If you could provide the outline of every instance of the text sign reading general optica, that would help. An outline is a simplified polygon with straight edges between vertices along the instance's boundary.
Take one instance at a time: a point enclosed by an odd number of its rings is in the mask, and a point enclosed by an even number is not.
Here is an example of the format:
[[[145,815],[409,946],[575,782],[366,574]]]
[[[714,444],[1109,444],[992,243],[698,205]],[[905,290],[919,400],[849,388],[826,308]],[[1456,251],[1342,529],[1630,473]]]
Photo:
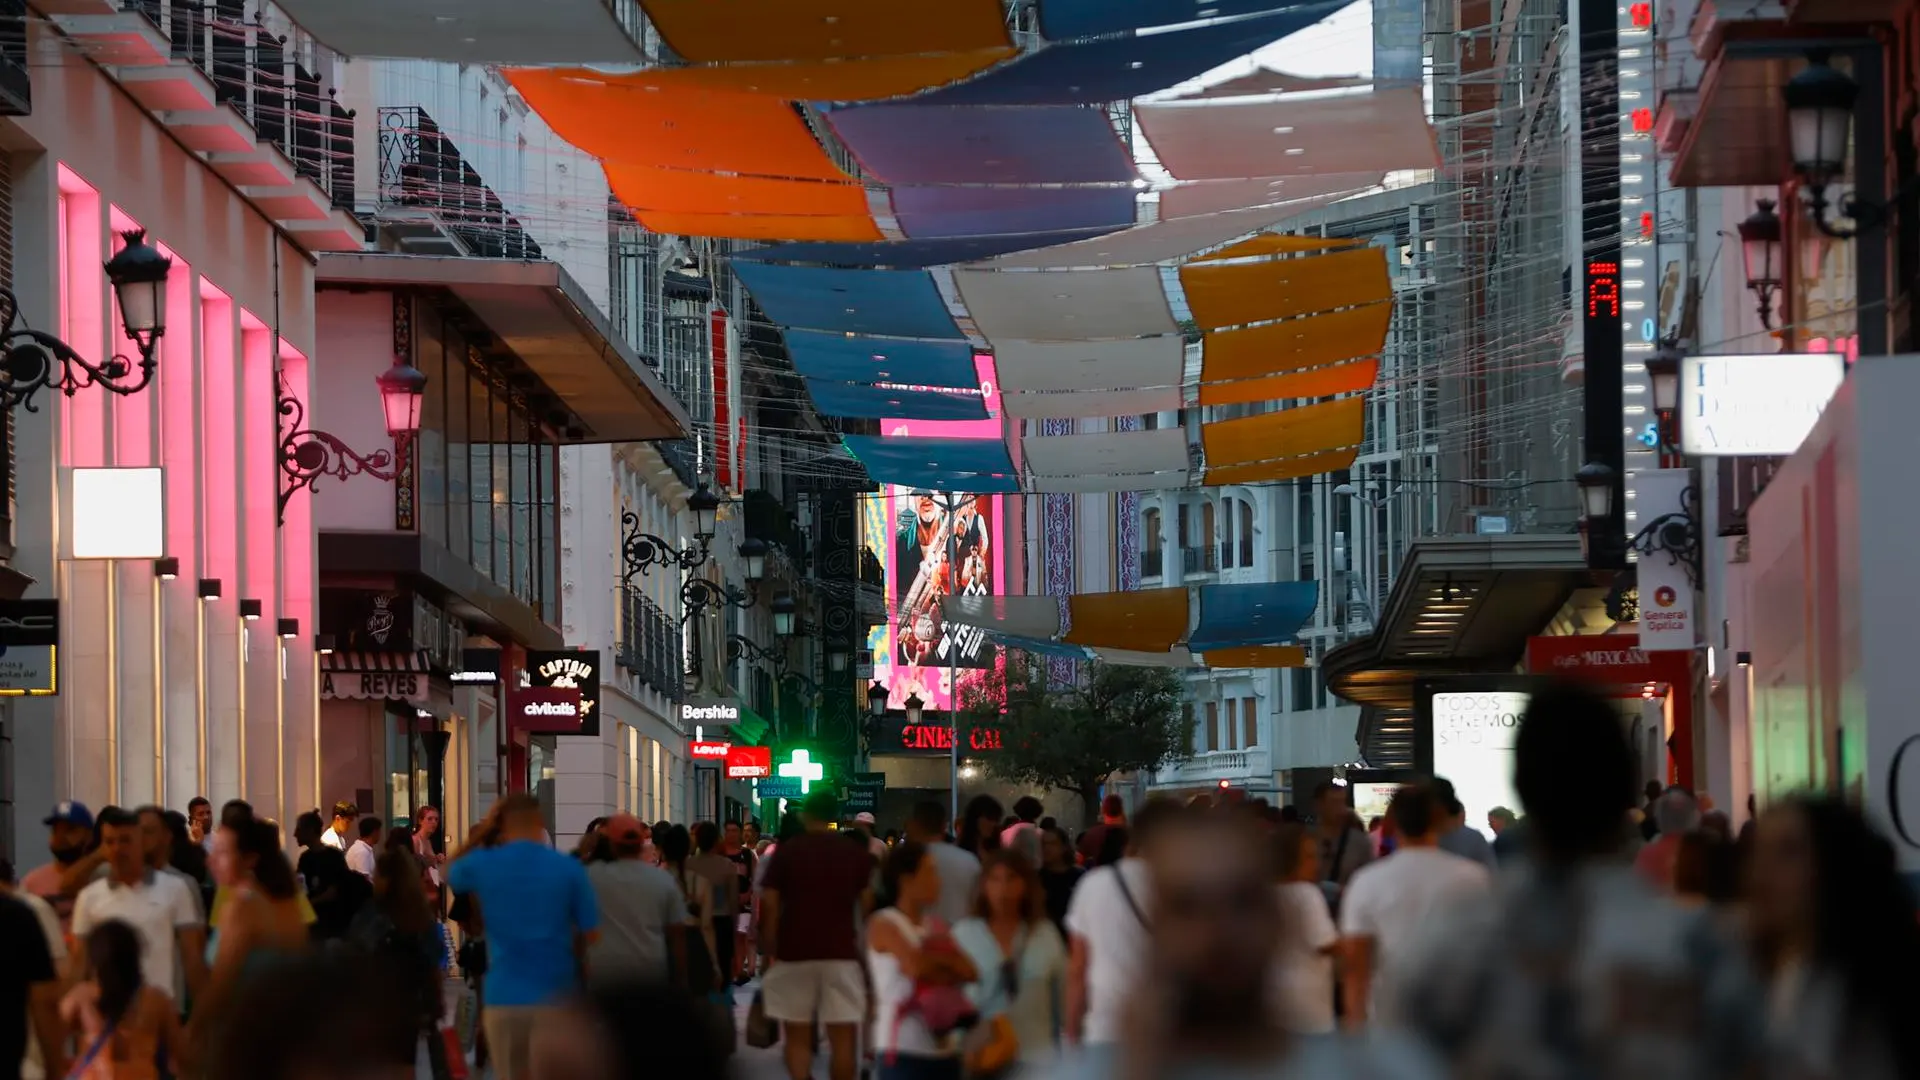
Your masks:
[[[1682,364],[1679,407],[1682,451],[1692,456],[1785,456],[1797,451],[1844,380],[1847,359],[1841,354],[1771,354],[1688,356]]]
[[[1466,810],[1466,824],[1488,833],[1487,814],[1494,807],[1518,808],[1518,800],[1512,786],[1514,740],[1529,699],[1528,694],[1506,691],[1434,693],[1431,703],[1435,775],[1450,780]]]

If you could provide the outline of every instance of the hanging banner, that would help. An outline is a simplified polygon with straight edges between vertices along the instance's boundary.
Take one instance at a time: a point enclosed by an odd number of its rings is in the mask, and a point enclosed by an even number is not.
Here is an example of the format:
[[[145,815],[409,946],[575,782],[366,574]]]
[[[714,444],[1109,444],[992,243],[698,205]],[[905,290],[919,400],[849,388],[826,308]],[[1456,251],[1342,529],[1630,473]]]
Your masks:
[[[514,689],[506,696],[510,728],[542,733],[563,734],[580,734],[586,714],[581,691],[575,688],[545,687],[527,687]]]
[[[576,734],[595,736],[600,734],[599,710],[601,653],[597,650],[528,650],[526,654],[525,681],[528,686],[573,690],[578,692],[580,713]]]
[[[1637,568],[1640,624],[1639,633],[1640,647],[1647,652],[1692,650],[1696,644],[1697,600],[1687,560],[1663,549],[1638,555]],[[1665,515],[1687,513],[1686,496],[1693,482],[1689,469],[1659,469],[1635,473],[1637,495],[1633,525],[1643,528]]]

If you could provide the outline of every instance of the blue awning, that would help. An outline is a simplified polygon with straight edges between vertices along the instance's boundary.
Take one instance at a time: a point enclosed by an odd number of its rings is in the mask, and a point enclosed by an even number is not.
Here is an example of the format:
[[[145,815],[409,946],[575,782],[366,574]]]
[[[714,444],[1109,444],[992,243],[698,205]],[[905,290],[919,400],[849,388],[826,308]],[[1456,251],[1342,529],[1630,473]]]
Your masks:
[[[965,390],[979,389],[973,347],[967,342],[874,337],[806,330],[787,330],[784,336],[795,369],[806,378],[846,383],[895,383]]]
[[[826,113],[827,121],[838,138],[853,153],[866,174],[890,184],[962,184],[1131,183],[1137,176],[1131,156],[1104,110],[1069,106],[1009,108],[922,104],[915,102],[847,107]]]
[[[1036,655],[1080,661],[1090,659],[1092,654],[1087,648],[1062,642],[1016,635],[996,634],[994,638],[1008,648],[1021,650]]]
[[[999,235],[1087,229],[1114,230],[1134,224],[1136,213],[1136,191],[1129,185],[1114,187],[1040,188],[1025,187],[901,187],[892,192],[894,217],[908,237],[923,238]]]
[[[1199,615],[1186,643],[1190,651],[1201,652],[1216,649],[1285,643],[1295,640],[1301,628],[1313,614],[1319,596],[1316,582],[1268,582],[1204,586],[1199,589]]]
[[[889,270],[843,270],[741,261],[734,264],[734,271],[771,321],[784,327],[906,338],[957,339],[963,337],[930,275],[921,271]]]
[[[805,382],[818,412],[824,415],[862,418],[943,421],[985,420],[989,417],[983,397],[977,393],[968,394],[810,379]]]
[[[977,77],[912,99],[914,105],[946,105],[1091,104],[1127,100],[1170,87],[1281,39],[1348,6],[1349,0],[1331,0],[1269,16],[1172,32],[1048,46]]]
[[[981,236],[962,236],[928,239],[864,243],[797,242],[738,252],[731,257],[734,262],[749,261],[806,263],[856,267],[921,268],[973,261],[1094,238],[1116,231],[1118,227]]]
[[[924,490],[970,493],[1016,493],[1019,489],[1008,447],[1000,439],[966,439],[856,436],[850,435],[842,439],[848,449],[866,468],[869,476],[874,482]]]
[[[1049,41],[1063,41],[1122,33],[1146,28],[1176,25],[1206,19],[1225,18],[1296,9],[1272,0],[1042,0],[1040,7],[1041,32]]]

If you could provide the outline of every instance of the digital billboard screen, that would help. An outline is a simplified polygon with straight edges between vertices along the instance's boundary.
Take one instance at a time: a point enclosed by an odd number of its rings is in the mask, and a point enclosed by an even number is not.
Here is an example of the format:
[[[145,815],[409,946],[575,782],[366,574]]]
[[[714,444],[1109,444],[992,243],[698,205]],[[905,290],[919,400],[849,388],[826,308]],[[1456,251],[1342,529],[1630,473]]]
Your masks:
[[[986,596],[1001,591],[1005,570],[1003,505],[1001,497],[939,492],[890,486],[861,503],[862,542],[884,563],[889,620],[874,628],[868,641],[876,679],[887,684],[891,709],[902,709],[907,698],[917,695],[927,710],[951,709],[954,689],[949,683],[950,666],[962,687],[985,676],[998,662],[1000,649],[980,630],[945,625],[939,602],[952,593]],[[1003,438],[992,356],[977,353],[975,363],[990,419],[974,421],[883,420],[880,427],[885,436]]]

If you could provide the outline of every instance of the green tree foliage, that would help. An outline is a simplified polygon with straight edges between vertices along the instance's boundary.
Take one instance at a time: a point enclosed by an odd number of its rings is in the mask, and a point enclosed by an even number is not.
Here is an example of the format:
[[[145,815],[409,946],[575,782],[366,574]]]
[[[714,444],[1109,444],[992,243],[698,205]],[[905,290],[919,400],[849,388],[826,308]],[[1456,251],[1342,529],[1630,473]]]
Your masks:
[[[963,692],[961,707],[970,724],[1001,729],[1003,750],[984,757],[985,766],[996,777],[1022,786],[1070,791],[1080,795],[1088,823],[1096,819],[1099,787],[1112,773],[1152,770],[1191,754],[1191,733],[1182,715],[1183,681],[1177,671],[1161,668],[1080,664],[1077,685],[1048,685],[1044,663],[1024,654],[1009,651],[1005,668]]]

